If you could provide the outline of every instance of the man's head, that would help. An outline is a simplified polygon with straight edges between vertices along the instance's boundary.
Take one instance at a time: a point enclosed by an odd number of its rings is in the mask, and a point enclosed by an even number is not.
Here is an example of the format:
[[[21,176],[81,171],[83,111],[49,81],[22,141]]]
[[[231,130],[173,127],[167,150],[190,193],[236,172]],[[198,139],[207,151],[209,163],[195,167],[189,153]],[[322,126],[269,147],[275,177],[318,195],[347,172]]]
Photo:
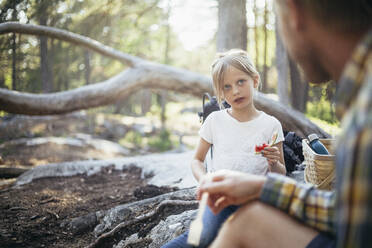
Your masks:
[[[334,50],[334,54],[338,55],[337,50],[340,50],[340,61],[342,58],[342,50],[329,40],[329,36],[337,37],[340,42],[345,39],[358,37],[365,32],[371,27],[372,5],[371,0],[275,0],[276,10],[278,17],[278,24],[282,39],[290,55],[303,69],[308,80],[314,83],[319,83],[327,81],[336,75],[327,67],[327,63],[332,63],[332,59],[328,60],[325,52],[329,51]]]

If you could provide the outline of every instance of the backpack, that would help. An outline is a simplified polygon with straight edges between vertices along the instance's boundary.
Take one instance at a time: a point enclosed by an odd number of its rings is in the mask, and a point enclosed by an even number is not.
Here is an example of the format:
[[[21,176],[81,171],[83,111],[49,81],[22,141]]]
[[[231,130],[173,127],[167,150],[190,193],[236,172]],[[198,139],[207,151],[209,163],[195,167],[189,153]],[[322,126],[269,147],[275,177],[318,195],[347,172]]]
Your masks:
[[[203,94],[202,103],[202,111],[198,113],[201,123],[205,123],[204,122],[209,114],[215,111],[216,111],[220,110],[220,106],[218,103],[216,96],[212,96],[212,98],[209,93],[205,93]],[[223,101],[222,104],[224,108],[228,108],[231,106],[225,101]],[[206,103],[205,101],[207,97],[209,101]]]

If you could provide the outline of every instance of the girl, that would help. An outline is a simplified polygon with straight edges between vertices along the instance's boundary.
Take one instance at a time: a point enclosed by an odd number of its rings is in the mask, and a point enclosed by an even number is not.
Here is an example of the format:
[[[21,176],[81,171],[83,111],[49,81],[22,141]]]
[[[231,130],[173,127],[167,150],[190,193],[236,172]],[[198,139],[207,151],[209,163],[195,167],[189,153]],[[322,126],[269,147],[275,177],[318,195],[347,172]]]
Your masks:
[[[219,56],[212,66],[213,88],[220,104],[223,99],[232,107],[213,112],[207,117],[199,132],[200,140],[194,158],[191,164],[193,174],[199,183],[207,179],[204,164],[204,160],[211,145],[213,144],[213,157],[210,171],[227,169],[263,175],[270,171],[285,174],[285,170],[282,144],[284,137],[280,122],[275,118],[255,108],[253,98],[260,81],[259,75],[246,52],[239,50],[232,50]],[[215,238],[222,224],[239,206],[231,206],[224,209],[215,216],[208,207],[203,215],[203,230],[200,241],[200,247],[207,247]],[[177,247],[190,247],[187,243],[187,232],[167,244],[162,248]],[[272,137],[277,134],[276,143],[272,146],[267,147],[259,154],[255,154],[255,145],[270,144]]]

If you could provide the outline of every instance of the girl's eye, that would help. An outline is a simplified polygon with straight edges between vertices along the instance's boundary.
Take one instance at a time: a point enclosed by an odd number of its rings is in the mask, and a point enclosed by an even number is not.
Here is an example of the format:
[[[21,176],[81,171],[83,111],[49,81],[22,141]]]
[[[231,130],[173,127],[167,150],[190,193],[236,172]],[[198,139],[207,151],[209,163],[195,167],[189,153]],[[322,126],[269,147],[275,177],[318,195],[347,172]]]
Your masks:
[[[243,85],[245,81],[245,80],[242,79],[238,81],[238,85]]]
[[[224,85],[223,88],[224,90],[228,90],[232,87],[229,85]]]

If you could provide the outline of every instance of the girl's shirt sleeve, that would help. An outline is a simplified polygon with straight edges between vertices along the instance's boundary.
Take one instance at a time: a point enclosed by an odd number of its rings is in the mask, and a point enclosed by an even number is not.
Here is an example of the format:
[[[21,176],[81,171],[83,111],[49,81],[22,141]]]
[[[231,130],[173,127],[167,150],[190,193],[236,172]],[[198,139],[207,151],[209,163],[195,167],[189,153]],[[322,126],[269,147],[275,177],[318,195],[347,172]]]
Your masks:
[[[278,136],[275,143],[278,143],[284,141],[284,135],[281,123],[275,118],[274,119],[273,124],[272,137],[276,131],[278,134]]]
[[[213,111],[206,119],[202,125],[199,131],[199,136],[209,143],[212,144],[213,144],[212,127],[214,116],[213,118],[214,114]]]

